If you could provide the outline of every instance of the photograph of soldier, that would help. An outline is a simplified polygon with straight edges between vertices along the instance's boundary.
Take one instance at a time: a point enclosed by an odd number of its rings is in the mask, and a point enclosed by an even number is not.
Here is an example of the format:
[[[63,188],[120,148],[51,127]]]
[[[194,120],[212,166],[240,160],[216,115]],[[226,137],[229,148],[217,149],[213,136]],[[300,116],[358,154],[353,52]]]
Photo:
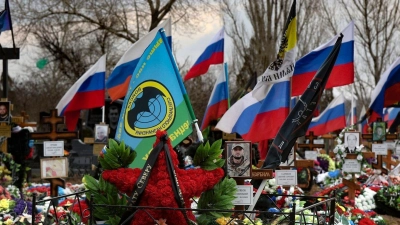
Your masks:
[[[226,142],[227,164],[227,172],[229,177],[241,177],[245,178],[246,177],[250,178],[251,176],[251,153],[250,155],[251,143],[249,142]]]
[[[386,139],[386,123],[384,122],[374,122],[373,125],[373,141],[385,141]]]
[[[0,102],[0,121],[1,123],[5,123],[9,124],[10,122],[10,113],[9,115],[10,102]]]

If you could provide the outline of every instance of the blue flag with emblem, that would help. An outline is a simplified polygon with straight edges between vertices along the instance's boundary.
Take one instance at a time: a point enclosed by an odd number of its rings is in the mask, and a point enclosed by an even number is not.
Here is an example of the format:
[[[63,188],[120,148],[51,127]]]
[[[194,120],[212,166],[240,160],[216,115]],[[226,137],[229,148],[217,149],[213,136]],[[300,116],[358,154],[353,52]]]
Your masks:
[[[154,39],[142,55],[133,73],[127,94],[126,94],[120,116],[115,138],[119,141],[123,141],[137,152],[137,157],[131,165],[134,168],[142,168],[151,150],[156,137],[155,136],[157,130],[167,130],[169,136],[172,142],[173,147],[175,146],[192,133],[192,123],[195,118],[188,96],[183,84],[182,79],[163,30],[162,28],[156,35]]]

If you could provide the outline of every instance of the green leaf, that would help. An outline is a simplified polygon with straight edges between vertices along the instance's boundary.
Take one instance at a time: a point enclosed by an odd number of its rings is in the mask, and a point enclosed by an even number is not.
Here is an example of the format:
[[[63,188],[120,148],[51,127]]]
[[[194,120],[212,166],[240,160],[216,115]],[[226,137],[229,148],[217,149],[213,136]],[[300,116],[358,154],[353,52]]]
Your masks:
[[[103,169],[108,170],[114,169],[113,168],[113,167],[109,165],[107,161],[102,157],[99,157],[99,161]]]
[[[105,191],[105,180],[101,177],[103,176],[100,176],[99,180],[98,184],[99,182],[99,190],[104,191]]]
[[[119,163],[117,159],[113,158],[114,157],[108,154],[107,154],[105,155],[104,154],[104,159],[112,169],[115,169],[120,168],[121,165]],[[107,155],[107,158],[106,156]]]
[[[93,191],[99,191],[100,188],[99,185],[98,181],[89,175],[86,175],[84,176],[85,180],[85,186],[88,190]]]
[[[119,147],[117,142],[113,139],[109,139],[109,148],[116,149]]]
[[[108,199],[102,194],[98,193],[94,193],[94,197],[96,205],[97,204],[108,204]]]
[[[110,217],[109,220],[106,221],[107,224],[114,225],[118,225],[120,220],[122,219],[120,217],[115,215],[115,216]]]
[[[218,168],[220,168],[224,166],[225,162],[225,160],[223,159],[218,159],[215,163]]]
[[[127,166],[128,166],[133,162],[137,155],[137,152],[136,151],[132,151],[132,153],[131,151],[127,160],[126,160],[124,164]]]
[[[207,150],[206,152],[205,148],[203,144],[200,144],[196,151],[196,153],[193,160],[194,160],[194,164],[197,165],[201,165],[202,161],[203,162],[207,155]]]
[[[213,170],[219,168],[215,163],[208,161],[206,161],[201,164],[201,168],[205,170]]]

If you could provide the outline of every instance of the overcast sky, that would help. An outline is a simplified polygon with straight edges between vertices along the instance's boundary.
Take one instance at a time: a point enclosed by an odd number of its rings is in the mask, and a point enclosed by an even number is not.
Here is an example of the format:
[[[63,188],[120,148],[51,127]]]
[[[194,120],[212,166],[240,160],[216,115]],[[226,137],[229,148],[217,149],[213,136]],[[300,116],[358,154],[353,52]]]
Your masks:
[[[187,56],[190,61],[190,67],[195,62],[200,55],[208,45],[214,36],[222,27],[222,20],[217,19],[212,23],[207,23],[202,24],[203,30],[195,33],[191,35],[181,35],[176,32],[172,31],[174,49],[176,49],[176,57],[177,61],[183,63]],[[22,73],[19,70],[21,64],[28,65],[36,68],[36,62],[32,59],[32,55],[37,51],[34,47],[28,47],[21,48],[20,60],[9,60],[9,75],[14,76]],[[11,32],[7,31],[0,35],[0,42],[3,47],[12,47]],[[230,43],[225,34],[225,49],[229,48]],[[1,65],[0,72],[3,68]],[[121,52],[122,57],[123,52]]]

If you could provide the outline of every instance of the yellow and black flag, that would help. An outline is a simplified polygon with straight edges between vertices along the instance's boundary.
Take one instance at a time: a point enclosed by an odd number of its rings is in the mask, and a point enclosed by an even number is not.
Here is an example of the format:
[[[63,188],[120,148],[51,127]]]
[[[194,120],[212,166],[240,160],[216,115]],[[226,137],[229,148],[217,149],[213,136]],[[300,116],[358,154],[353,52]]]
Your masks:
[[[286,161],[289,154],[297,138],[305,135],[324,89],[333,67],[336,61],[340,48],[343,37],[342,33],[334,45],[334,46],[331,52],[323,64],[319,69],[307,88],[279,130],[268,152],[262,168],[274,169],[278,167],[280,163]]]
[[[281,82],[284,78],[292,76],[294,69],[295,63],[295,59],[297,52],[297,31],[296,8],[296,0],[294,0],[291,7],[285,26],[283,35],[282,35],[280,44],[276,60],[270,64],[266,70],[259,79],[259,81],[255,89],[260,85],[264,83],[274,83]]]

